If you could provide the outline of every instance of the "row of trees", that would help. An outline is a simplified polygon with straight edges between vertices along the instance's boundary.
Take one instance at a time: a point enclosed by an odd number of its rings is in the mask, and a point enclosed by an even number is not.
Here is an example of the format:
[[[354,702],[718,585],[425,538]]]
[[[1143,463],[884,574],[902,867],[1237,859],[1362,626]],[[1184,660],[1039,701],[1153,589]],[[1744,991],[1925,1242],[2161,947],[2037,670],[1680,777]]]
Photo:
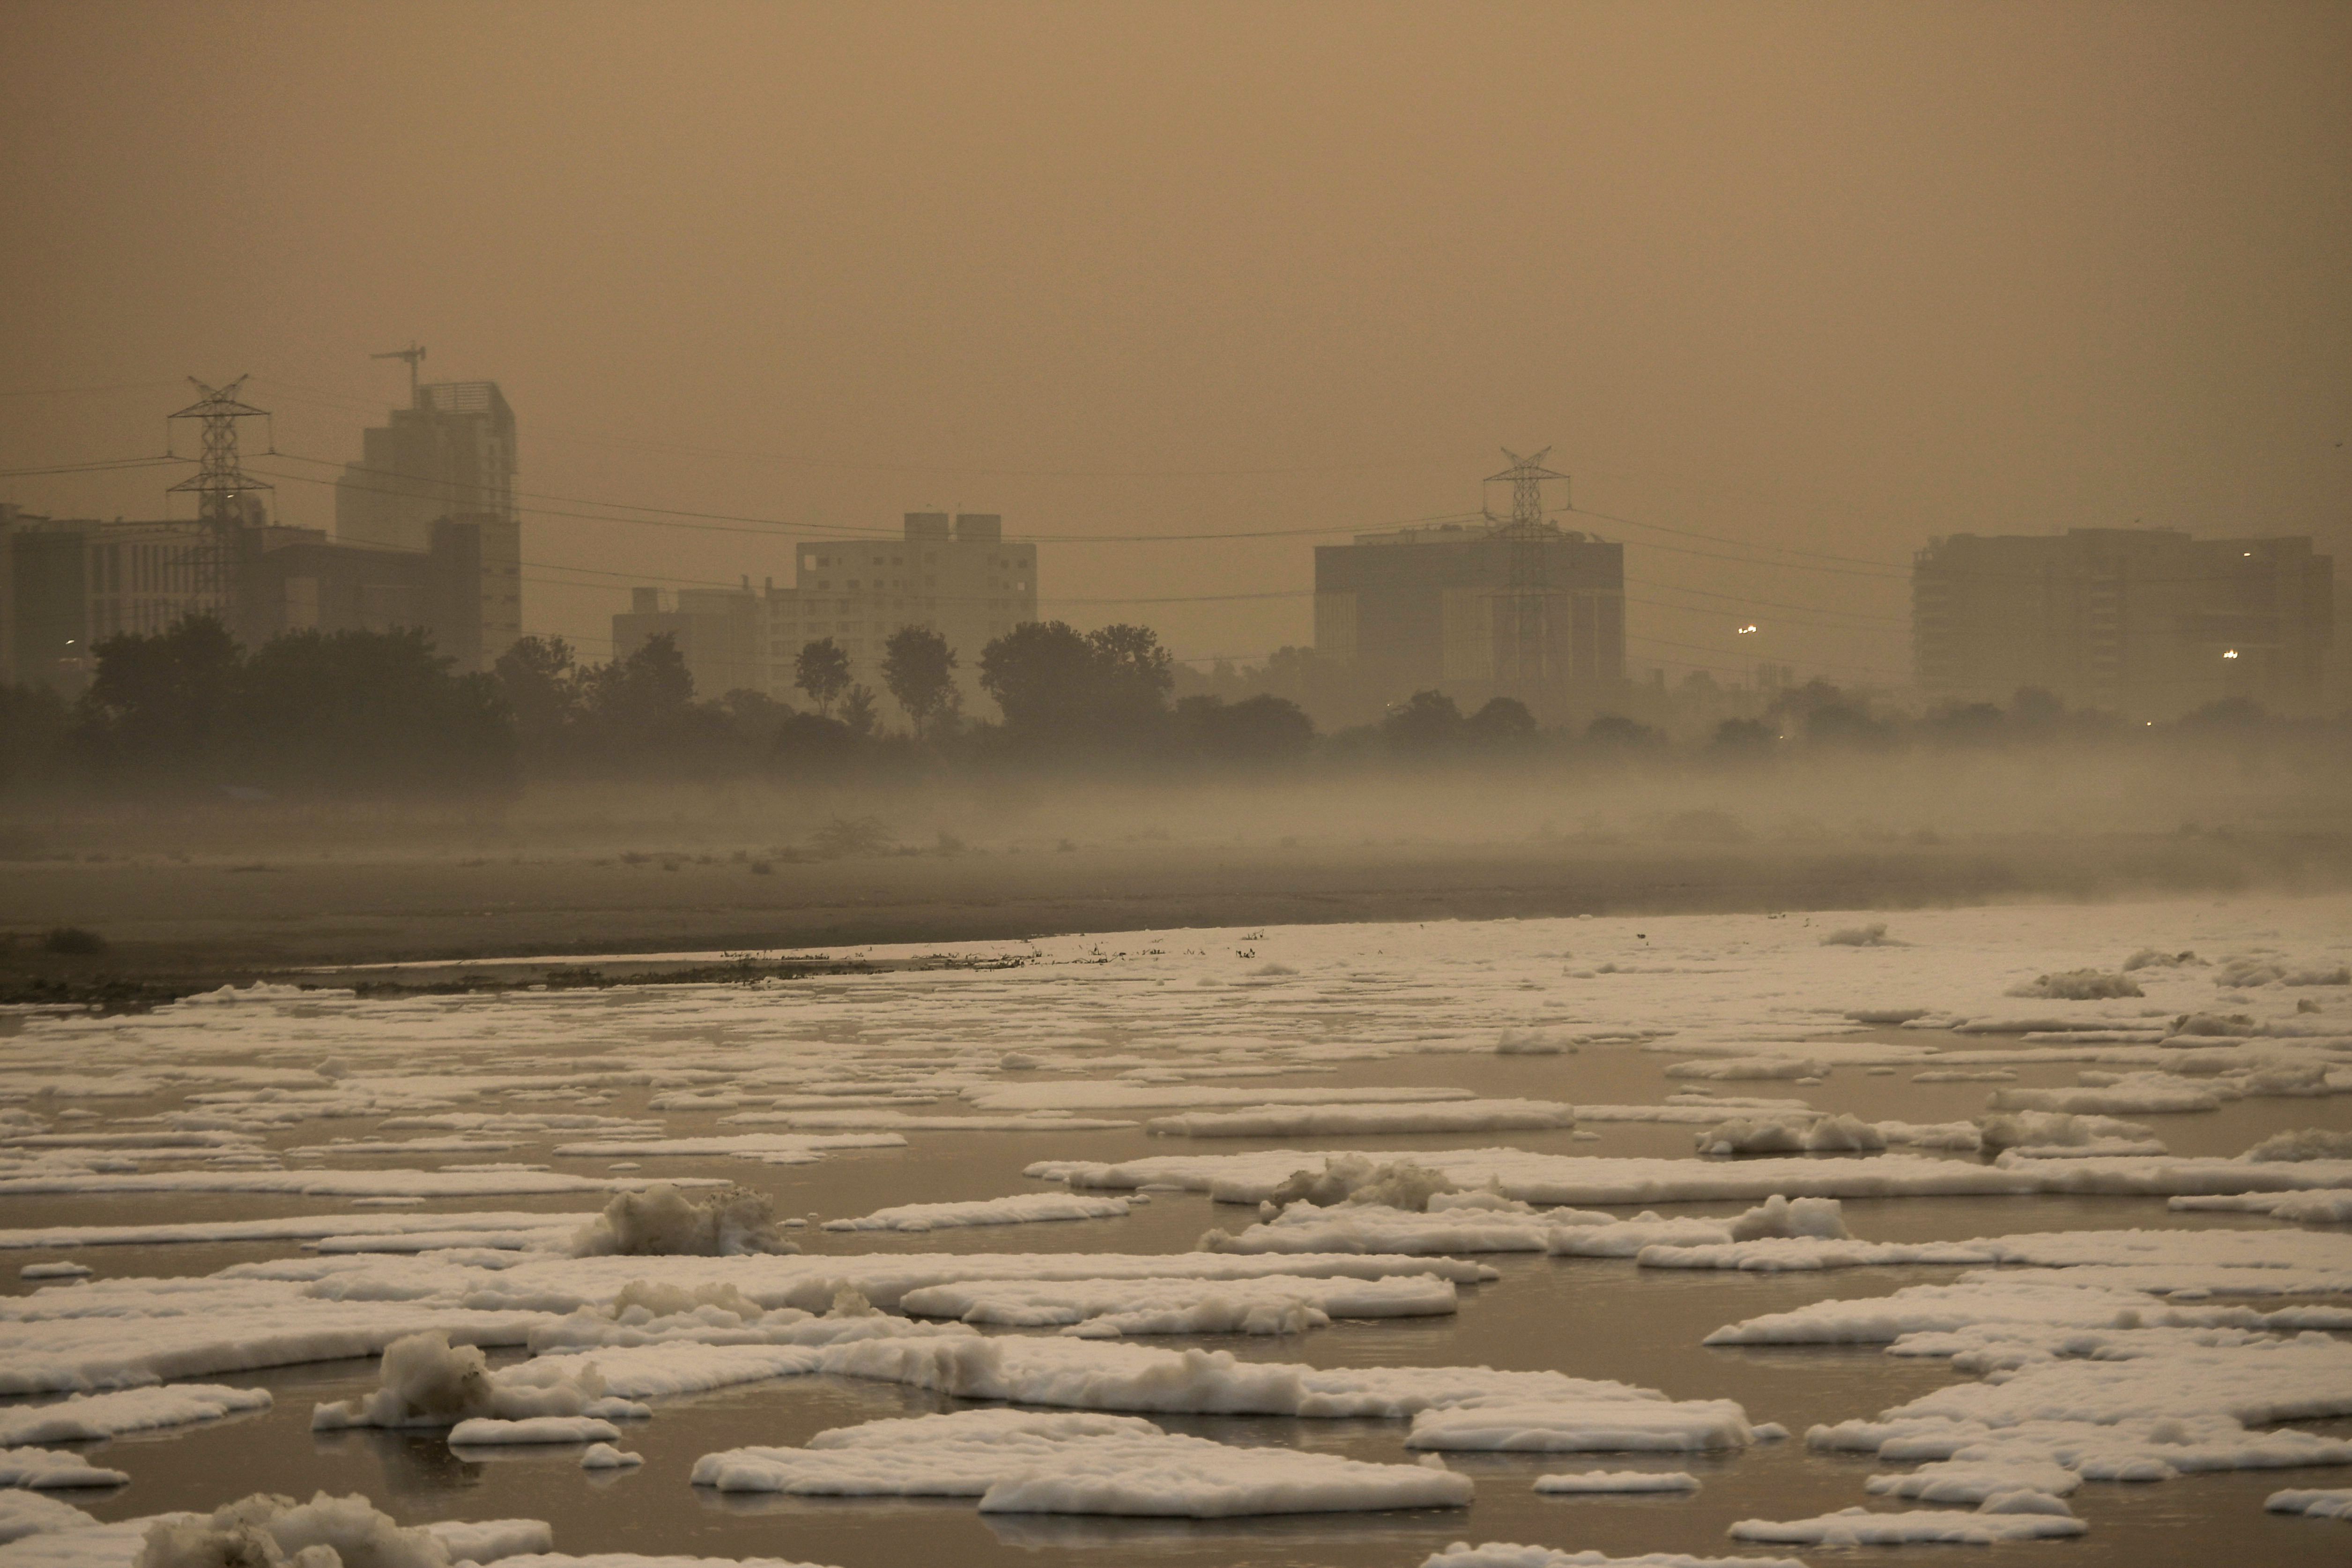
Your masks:
[[[1322,736],[1299,704],[1275,694],[1175,696],[1175,667],[1150,629],[1124,625],[1082,633],[1062,623],[1024,624],[986,646],[972,671],[1002,721],[978,723],[962,715],[958,657],[936,633],[908,627],[889,639],[879,674],[907,724],[886,731],[879,696],[854,680],[848,659],[830,639],[807,645],[795,667],[804,708],[744,689],[701,700],[677,648],[662,637],[612,662],[583,664],[562,638],[524,637],[487,675],[457,674],[419,632],[294,632],[248,652],[214,621],[192,619],[158,635],[121,635],[99,645],[94,682],[72,705],[33,689],[0,689],[0,785],[109,784],[267,793],[287,790],[499,790],[529,776],[965,769],[1016,761],[1264,768],[1308,760],[1425,765],[1514,758],[1754,766],[1783,754],[2038,745],[2059,740],[2201,734],[2238,743],[2287,729],[2248,702],[2223,703],[2152,732],[2024,690],[2008,705],[1953,705],[1916,719],[1874,711],[1867,702],[1822,681],[1784,692],[1759,717],[1723,720],[1695,751],[1630,718],[1608,714],[1574,728],[1545,730],[1521,702],[1498,696],[1468,711],[1434,689],[1391,704],[1376,721]]]
[[[507,702],[491,677],[456,675],[423,632],[292,632],[249,652],[212,618],[190,618],[157,635],[119,635],[98,645],[95,679],[79,701],[69,706],[46,691],[18,687],[0,693],[0,782],[20,784],[98,779],[259,795],[287,788],[477,791],[502,786],[516,774],[516,736]]]

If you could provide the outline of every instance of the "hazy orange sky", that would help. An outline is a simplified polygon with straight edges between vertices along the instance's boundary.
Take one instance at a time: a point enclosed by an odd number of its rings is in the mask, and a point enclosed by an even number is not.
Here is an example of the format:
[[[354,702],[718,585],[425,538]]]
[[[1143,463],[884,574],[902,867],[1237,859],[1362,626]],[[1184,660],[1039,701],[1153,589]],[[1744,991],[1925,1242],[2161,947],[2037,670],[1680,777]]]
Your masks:
[[[424,342],[428,379],[495,378],[518,411],[524,468],[527,629],[564,633],[597,658],[628,584],[788,576],[792,539],[937,506],[1003,511],[1009,533],[1040,538],[1045,612],[1082,624],[1144,620],[1188,658],[1310,640],[1311,545],[1391,521],[1473,510],[1503,447],[1553,447],[1593,531],[1626,542],[1634,669],[1787,660],[1842,680],[1906,678],[1908,556],[1931,534],[2124,525],[2320,535],[2342,557],[2352,548],[2352,5],[1036,5],[0,4],[0,470],[154,453],[188,375],[236,376],[274,414],[286,521],[330,526],[332,475],[406,381],[369,353]],[[157,516],[173,470],[0,478],[0,498],[56,513]],[[771,521],[690,528],[630,506]]]

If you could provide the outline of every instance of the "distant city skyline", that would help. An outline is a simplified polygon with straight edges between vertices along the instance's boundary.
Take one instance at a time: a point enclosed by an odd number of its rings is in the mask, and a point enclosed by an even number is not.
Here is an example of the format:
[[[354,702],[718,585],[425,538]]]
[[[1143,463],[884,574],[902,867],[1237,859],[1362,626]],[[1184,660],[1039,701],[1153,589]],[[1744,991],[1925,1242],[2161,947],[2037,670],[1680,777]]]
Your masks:
[[[0,499],[57,515],[156,516],[173,469],[17,473],[157,453],[189,374],[248,384],[275,417],[274,503],[290,524],[331,527],[333,479],[407,393],[406,367],[369,357],[422,342],[432,381],[496,381],[525,416],[515,488],[526,533],[526,624],[599,656],[632,584],[693,586],[785,572],[796,539],[890,535],[907,510],[1001,512],[1056,555],[1039,612],[1083,625],[1147,621],[1188,658],[1312,642],[1312,546],[1419,520],[1475,516],[1499,448],[1553,445],[1586,530],[1628,545],[1628,668],[1735,675],[1765,660],[1863,684],[1906,679],[1910,555],[1936,536],[2138,526],[2352,543],[2352,11],[2179,4],[2118,7],[1499,7],[1472,14],[1350,7],[479,8],[268,12],[267,26],[225,29],[173,6],[12,8],[13,52],[42,65],[0,110],[13,232],[0,413]]]

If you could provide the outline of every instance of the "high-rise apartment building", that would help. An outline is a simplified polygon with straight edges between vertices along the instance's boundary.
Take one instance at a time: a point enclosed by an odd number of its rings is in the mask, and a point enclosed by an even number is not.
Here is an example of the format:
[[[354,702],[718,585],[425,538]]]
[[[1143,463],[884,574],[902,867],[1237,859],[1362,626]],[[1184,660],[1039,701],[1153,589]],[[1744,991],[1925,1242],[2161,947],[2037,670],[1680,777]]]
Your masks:
[[[1435,688],[1472,703],[1495,695],[1510,695],[1549,715],[1606,696],[1624,679],[1625,638],[1622,546],[1546,523],[1517,531],[1504,526],[1446,524],[1357,535],[1353,543],[1316,549],[1315,647],[1318,658],[1349,668],[1360,684],[1388,699]]]
[[[797,657],[808,643],[830,638],[848,656],[853,679],[882,693],[881,667],[889,636],[908,626],[940,632],[957,656],[968,703],[977,696],[977,662],[987,642],[1037,616],[1036,546],[1005,542],[997,514],[906,513],[900,539],[840,540],[796,545],[791,584],[736,589],[636,589],[631,612],[614,616],[614,657],[625,657],[655,635],[675,637],[702,698],[745,687],[787,701],[801,700],[795,687]]]
[[[2322,704],[2332,630],[2332,559],[2314,552],[2308,536],[2202,540],[2171,530],[2078,529],[2046,536],[1951,536],[1934,540],[1915,556],[1913,584],[1916,674],[1922,693],[1948,700],[2005,701],[2022,686],[2045,689],[2066,701],[2147,720],[2170,718],[2225,697],[2244,695],[2281,711],[2309,711]]]
[[[347,467],[336,488],[336,538],[342,544],[425,554],[435,551],[436,525],[451,521],[472,528],[481,557],[482,600],[474,616],[480,627],[467,668],[485,668],[521,635],[520,512],[515,495],[517,446],[515,416],[494,382],[457,382],[416,385],[410,408],[391,410],[386,425],[363,431],[362,458]]]

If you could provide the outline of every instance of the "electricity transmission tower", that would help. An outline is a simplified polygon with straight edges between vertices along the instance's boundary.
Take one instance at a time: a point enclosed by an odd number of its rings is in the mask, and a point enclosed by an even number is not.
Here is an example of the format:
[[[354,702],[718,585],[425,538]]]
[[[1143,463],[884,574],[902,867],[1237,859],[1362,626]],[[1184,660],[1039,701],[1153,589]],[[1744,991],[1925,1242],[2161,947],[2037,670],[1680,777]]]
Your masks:
[[[1496,606],[1496,679],[1500,685],[1531,686],[1563,674],[1550,657],[1548,563],[1549,543],[1558,530],[1547,521],[1542,484],[1548,479],[1566,483],[1570,477],[1542,467],[1549,447],[1526,458],[1504,448],[1511,466],[1487,482],[1509,482],[1513,489],[1509,521],[1496,519],[1495,533],[1506,541],[1508,552],[1506,587]]]
[[[226,622],[230,621],[239,531],[246,523],[246,509],[238,503],[247,492],[272,489],[273,486],[243,471],[239,462],[237,421],[250,417],[268,418],[268,412],[244,403],[239,395],[247,376],[217,387],[189,378],[203,396],[189,406],[167,417],[169,421],[194,419],[201,422],[201,452],[198,473],[170,488],[170,493],[191,492],[197,496],[200,539],[192,554],[195,590],[202,601]]]

